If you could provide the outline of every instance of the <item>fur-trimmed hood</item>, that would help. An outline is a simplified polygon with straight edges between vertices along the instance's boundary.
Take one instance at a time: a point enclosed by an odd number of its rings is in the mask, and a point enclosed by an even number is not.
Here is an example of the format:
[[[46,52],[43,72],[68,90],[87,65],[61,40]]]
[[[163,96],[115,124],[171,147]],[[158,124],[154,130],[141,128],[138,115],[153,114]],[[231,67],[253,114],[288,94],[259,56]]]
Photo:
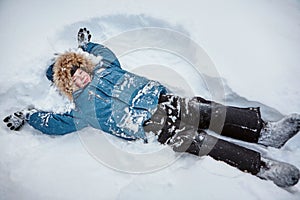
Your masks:
[[[70,51],[59,55],[56,59],[53,69],[53,81],[55,85],[59,90],[62,94],[66,95],[71,101],[72,99],[72,93],[77,89],[75,85],[74,85],[72,81],[71,70],[73,66],[77,66],[88,73],[92,76],[94,68],[95,68],[96,64],[98,64],[100,60],[98,59],[93,59],[96,57],[87,53],[78,51],[76,52],[70,52]]]

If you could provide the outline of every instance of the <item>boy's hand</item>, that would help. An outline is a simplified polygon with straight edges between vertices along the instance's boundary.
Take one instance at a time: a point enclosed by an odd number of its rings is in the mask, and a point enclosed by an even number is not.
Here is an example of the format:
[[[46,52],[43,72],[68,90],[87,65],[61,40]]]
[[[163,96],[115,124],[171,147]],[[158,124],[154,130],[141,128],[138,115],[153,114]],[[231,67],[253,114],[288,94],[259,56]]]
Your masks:
[[[77,38],[78,42],[78,47],[80,47],[81,48],[86,46],[89,41],[90,43],[91,36],[90,31],[85,28],[80,28],[78,32]]]
[[[25,123],[25,115],[20,111],[21,112],[16,112],[11,115],[8,116],[3,119],[4,123],[6,123],[7,127],[11,129],[10,130],[18,131]]]
[[[38,111],[34,108],[33,107],[29,107],[29,108],[24,109],[20,111],[14,113],[8,116],[3,119],[4,122],[7,126],[11,130],[17,131],[21,129],[27,120],[29,119],[30,115]]]

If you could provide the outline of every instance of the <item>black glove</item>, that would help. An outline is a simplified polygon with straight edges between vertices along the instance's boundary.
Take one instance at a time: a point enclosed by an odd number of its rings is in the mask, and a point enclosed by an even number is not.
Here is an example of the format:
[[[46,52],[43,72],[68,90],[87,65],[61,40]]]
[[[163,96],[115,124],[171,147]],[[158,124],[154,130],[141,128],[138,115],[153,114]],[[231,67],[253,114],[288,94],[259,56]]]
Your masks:
[[[8,116],[3,119],[4,123],[6,123],[7,127],[9,127],[11,131],[12,130],[16,131],[20,130],[28,119],[31,114],[37,111],[36,109],[32,108],[28,109],[25,109],[21,111],[16,112],[11,115]]]
[[[86,47],[87,43],[90,41],[91,37],[90,31],[85,28],[80,28],[78,32],[77,38],[78,42],[78,47],[83,48],[81,47]]]

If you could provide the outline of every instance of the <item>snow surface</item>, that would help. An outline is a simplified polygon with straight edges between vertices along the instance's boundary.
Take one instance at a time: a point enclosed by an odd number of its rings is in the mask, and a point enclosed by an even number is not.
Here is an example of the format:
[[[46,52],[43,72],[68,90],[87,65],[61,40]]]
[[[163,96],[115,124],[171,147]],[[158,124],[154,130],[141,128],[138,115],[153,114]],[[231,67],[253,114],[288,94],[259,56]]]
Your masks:
[[[268,120],[276,120],[287,114],[300,112],[300,90],[298,77],[300,73],[300,23],[300,2],[296,0],[255,0],[199,1],[195,0],[175,1],[170,0],[132,1],[95,1],[91,0],[81,1],[69,0],[35,1],[1,0],[0,5],[0,23],[1,27],[0,38],[1,49],[0,64],[2,71],[0,75],[1,94],[1,118],[30,104],[42,109],[49,110],[62,111],[71,106],[67,101],[59,95],[46,79],[44,73],[54,53],[63,51],[76,46],[76,34],[79,27],[87,26],[92,32],[94,41],[102,42],[125,31],[143,27],[160,27],[172,29],[184,34],[200,45],[213,61],[224,82],[227,103],[240,106],[261,106],[264,118]],[[84,146],[77,133],[58,137],[48,137],[26,125],[21,132],[11,133],[1,122],[0,143],[0,199],[152,199],[253,199],[300,199],[300,184],[288,189],[279,188],[272,183],[243,172],[208,157],[200,158],[190,155],[184,155],[166,167],[149,173],[127,173],[111,169],[93,157]],[[193,93],[205,96],[209,96],[200,78],[194,75],[188,64],[175,57],[172,59],[164,52],[148,50],[133,53],[121,59],[121,63],[129,70],[147,75],[153,75],[182,95]],[[243,142],[233,141],[242,145],[258,150],[264,155],[293,164],[300,169],[300,137],[298,134],[281,149],[267,148]],[[129,143],[113,138],[109,138],[111,142],[126,150],[138,152],[151,151],[160,146],[154,141],[147,145],[139,143]],[[176,78],[168,78],[159,75],[160,70],[156,68],[151,73],[143,68],[133,67],[155,63],[174,68],[170,74]],[[192,91],[181,90],[187,86],[176,85],[177,80],[187,76],[185,80]],[[96,134],[94,129],[88,128],[78,131],[82,135]]]

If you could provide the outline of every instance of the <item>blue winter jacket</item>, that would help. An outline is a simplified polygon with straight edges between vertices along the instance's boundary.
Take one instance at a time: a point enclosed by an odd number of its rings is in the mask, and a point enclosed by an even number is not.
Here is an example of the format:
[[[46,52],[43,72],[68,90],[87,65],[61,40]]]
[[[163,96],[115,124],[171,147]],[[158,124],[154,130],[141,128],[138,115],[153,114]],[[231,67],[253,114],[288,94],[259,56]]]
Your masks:
[[[56,113],[39,111],[31,115],[28,122],[31,126],[41,131],[46,134],[55,135],[60,135],[70,133],[88,126],[103,130],[103,131],[128,140],[137,139],[142,139],[146,140],[146,136],[143,127],[143,123],[150,118],[152,114],[156,109],[158,102],[159,95],[166,92],[166,88],[159,83],[131,73],[122,69],[118,60],[112,51],[102,45],[93,43],[88,43],[87,47],[82,50],[98,56],[102,56],[102,64],[99,63],[94,69],[92,81],[84,88],[76,91],[72,94],[75,105],[75,109],[67,113],[60,114]],[[47,77],[51,79],[53,66],[50,66],[47,72]]]

